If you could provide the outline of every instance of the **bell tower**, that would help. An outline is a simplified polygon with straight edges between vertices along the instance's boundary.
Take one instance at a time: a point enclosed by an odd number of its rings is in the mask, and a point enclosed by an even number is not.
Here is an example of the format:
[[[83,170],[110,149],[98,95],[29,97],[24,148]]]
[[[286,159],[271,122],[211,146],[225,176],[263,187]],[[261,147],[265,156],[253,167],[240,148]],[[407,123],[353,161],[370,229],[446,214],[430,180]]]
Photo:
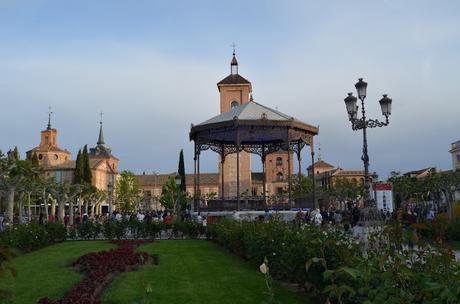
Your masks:
[[[220,93],[220,113],[228,112],[243,104],[248,103],[252,92],[252,87],[250,82],[239,74],[238,69],[238,62],[235,53],[234,49],[230,67],[230,75],[217,83],[218,89]],[[230,154],[225,157],[224,164],[220,159],[219,166],[220,178],[222,178],[222,170],[223,168],[224,186],[223,196],[227,198],[236,197],[237,195],[237,159],[236,154]],[[251,158],[249,153],[242,151],[240,154],[240,194],[251,193]],[[219,195],[222,196],[222,189],[220,189]]]
[[[60,165],[70,159],[70,152],[62,149],[58,147],[57,140],[57,130],[51,126],[51,114],[54,113],[50,110],[48,114],[48,121],[47,128],[41,132],[40,144],[32,150],[26,152],[27,158],[31,159],[35,153],[38,157],[39,165],[42,166],[47,167]]]

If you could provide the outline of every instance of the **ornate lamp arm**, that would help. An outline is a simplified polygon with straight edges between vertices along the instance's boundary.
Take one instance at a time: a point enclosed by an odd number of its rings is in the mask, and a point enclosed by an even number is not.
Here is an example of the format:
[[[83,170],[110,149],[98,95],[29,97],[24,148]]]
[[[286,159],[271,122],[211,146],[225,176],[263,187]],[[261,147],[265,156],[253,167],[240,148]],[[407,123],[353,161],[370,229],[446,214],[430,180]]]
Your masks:
[[[387,119],[383,122],[378,120],[370,119],[365,121],[361,118],[362,119],[355,119],[351,120],[352,124],[352,128],[354,131],[363,129],[364,127],[369,128],[383,127],[388,125],[389,124],[389,120],[387,115],[386,118]]]

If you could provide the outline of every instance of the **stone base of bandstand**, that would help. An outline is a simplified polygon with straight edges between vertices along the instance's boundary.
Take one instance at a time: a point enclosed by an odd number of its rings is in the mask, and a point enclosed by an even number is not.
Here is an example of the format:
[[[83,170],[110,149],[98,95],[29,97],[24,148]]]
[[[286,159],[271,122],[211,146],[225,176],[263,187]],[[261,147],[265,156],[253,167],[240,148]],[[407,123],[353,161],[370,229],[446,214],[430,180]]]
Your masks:
[[[373,234],[381,232],[383,229],[383,222],[376,222],[371,225],[369,224],[365,226],[364,225],[360,226],[358,225],[352,228],[353,233],[353,237],[358,240],[359,240],[360,243],[367,244],[369,236]]]
[[[382,231],[384,227],[384,222],[380,214],[379,210],[375,207],[366,207],[360,210],[360,219],[356,226],[353,229],[353,236],[358,239],[363,243],[367,245],[368,238],[371,234],[378,233]]]

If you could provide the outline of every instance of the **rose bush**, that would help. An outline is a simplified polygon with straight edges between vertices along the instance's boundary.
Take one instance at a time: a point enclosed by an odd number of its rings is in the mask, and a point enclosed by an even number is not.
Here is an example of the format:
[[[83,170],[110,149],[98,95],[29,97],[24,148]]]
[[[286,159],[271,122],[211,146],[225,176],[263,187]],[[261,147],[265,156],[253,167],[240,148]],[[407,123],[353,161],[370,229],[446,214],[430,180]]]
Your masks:
[[[44,225],[38,225],[37,223],[31,222],[31,223],[14,226],[8,228],[0,234],[0,244],[5,247],[16,248],[24,252],[30,252],[54,243],[65,241],[67,234],[66,229],[64,225],[60,223],[48,223]]]
[[[297,225],[278,221],[260,222],[242,222],[223,220],[209,226],[209,238],[258,267],[266,257],[270,265],[270,273],[274,278],[298,284],[310,293],[317,296],[319,301],[328,301],[332,303],[459,303],[460,295],[460,267],[450,250],[442,247],[433,247],[417,238],[412,229],[404,229],[400,223],[395,223],[370,234],[366,243],[361,243],[337,226],[316,227],[308,225]],[[412,249],[407,246],[410,240],[417,245]]]

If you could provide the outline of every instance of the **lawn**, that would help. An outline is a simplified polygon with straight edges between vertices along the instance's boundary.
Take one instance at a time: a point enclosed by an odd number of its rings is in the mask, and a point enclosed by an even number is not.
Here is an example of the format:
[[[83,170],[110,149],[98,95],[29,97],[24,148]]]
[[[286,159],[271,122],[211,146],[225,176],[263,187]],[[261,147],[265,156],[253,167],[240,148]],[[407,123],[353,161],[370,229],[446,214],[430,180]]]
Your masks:
[[[7,303],[14,303],[21,304],[36,303],[41,298],[47,296],[54,298],[61,297],[80,281],[82,276],[72,268],[71,263],[79,257],[89,252],[104,250],[114,246],[107,242],[99,241],[70,241],[50,246],[34,252],[16,257],[13,263],[18,276],[14,278],[8,273],[0,279],[0,289],[4,289],[11,293],[11,298]]]
[[[167,303],[171,304],[194,303],[263,303],[267,301],[265,281],[262,274],[252,267],[238,258],[224,251],[212,243],[202,240],[181,240],[173,241],[163,240],[139,248],[153,254],[160,254],[160,266],[145,266],[135,272],[124,273],[117,277],[103,297],[103,303],[135,303],[145,299],[144,303]],[[310,303],[303,294],[296,294],[275,283],[275,291],[277,303]],[[148,288],[152,289],[150,293],[145,293]]]
[[[212,243],[202,240],[163,240],[148,244],[139,248],[153,254],[160,254],[160,266],[150,265],[141,267],[138,271],[119,274],[103,296],[103,303],[203,303],[266,303],[267,298],[264,277],[256,269]],[[89,252],[104,250],[114,247],[110,243],[102,241],[69,241],[16,257],[13,262],[18,274],[15,279],[8,273],[0,279],[0,288],[11,292],[11,298],[5,303],[36,303],[41,297],[60,298],[81,280],[82,276],[71,267],[72,261]],[[303,293],[295,293],[275,283],[276,303],[310,303]],[[150,293],[145,292],[149,287]]]

